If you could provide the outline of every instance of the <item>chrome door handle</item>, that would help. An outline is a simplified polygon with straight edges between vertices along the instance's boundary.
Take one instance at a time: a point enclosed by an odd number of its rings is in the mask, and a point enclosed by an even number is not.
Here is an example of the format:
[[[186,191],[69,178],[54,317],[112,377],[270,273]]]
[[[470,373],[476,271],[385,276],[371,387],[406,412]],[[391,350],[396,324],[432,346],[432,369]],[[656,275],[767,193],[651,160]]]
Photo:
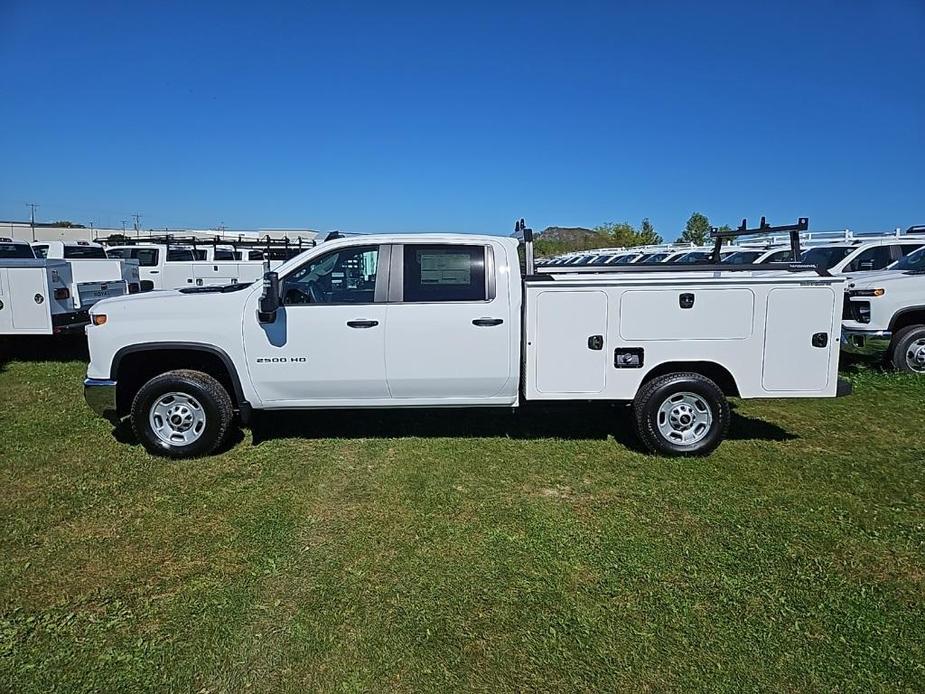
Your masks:
[[[472,320],[472,324],[479,327],[490,327],[499,325],[503,323],[503,319],[499,318],[481,318]]]
[[[347,321],[346,326],[353,328],[370,328],[378,326],[379,322],[374,320],[350,320],[352,321]]]

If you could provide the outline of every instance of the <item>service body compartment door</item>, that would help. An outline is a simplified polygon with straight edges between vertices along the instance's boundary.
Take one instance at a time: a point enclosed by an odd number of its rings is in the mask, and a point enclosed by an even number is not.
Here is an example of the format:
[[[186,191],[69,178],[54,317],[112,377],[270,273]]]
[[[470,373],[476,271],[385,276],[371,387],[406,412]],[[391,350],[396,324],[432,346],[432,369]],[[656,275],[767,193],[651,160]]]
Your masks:
[[[839,334],[833,334],[832,324],[838,296],[831,286],[794,286],[774,288],[768,293],[767,316],[762,377],[762,387],[768,391],[785,391],[814,392],[826,390],[830,380],[831,360],[837,357]]]
[[[197,262],[192,265],[194,282],[195,286],[222,286],[238,282],[238,265],[233,263],[225,264],[210,262]]]
[[[12,332],[12,323],[13,305],[9,291],[8,280],[8,270],[4,268],[0,268],[0,336]]]
[[[681,288],[677,289],[636,289],[627,291],[622,295],[620,315],[620,331],[622,339],[630,341],[659,340],[722,340],[747,339],[752,333],[755,297],[753,292],[746,288],[696,289]]]
[[[12,320],[13,328],[17,331],[34,332],[38,333],[51,332],[51,318],[49,304],[50,297],[46,281],[46,267],[37,268],[9,268],[8,273],[8,281],[10,290],[11,302],[13,307]]]
[[[605,387],[608,355],[613,353],[606,346],[608,299],[606,292],[593,290],[553,291],[538,292],[535,302],[532,351],[534,355],[532,373],[537,392],[544,395],[571,394],[575,395],[600,393]]]

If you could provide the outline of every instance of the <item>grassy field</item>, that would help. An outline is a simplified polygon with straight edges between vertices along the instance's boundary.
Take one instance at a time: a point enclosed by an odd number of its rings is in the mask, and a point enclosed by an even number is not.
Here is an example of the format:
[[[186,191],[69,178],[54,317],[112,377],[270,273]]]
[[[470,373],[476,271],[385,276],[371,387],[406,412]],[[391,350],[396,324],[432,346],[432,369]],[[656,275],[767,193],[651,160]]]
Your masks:
[[[924,690],[925,686],[925,381],[858,368],[851,373],[856,395],[842,400],[736,402],[730,439],[708,460],[661,459],[637,450],[624,408],[539,409],[520,413],[343,413],[262,419],[215,458],[178,463],[155,459],[85,408],[79,387],[85,366],[78,351],[65,361],[45,361],[40,351],[23,349],[0,365],[0,688],[18,692],[87,691],[261,692],[423,690]]]

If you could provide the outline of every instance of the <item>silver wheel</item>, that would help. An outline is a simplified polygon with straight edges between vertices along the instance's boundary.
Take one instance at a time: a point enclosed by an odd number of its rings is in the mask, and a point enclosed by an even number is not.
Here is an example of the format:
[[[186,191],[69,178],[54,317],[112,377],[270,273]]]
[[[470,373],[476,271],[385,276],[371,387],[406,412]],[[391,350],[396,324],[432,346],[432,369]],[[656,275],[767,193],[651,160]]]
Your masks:
[[[913,371],[919,373],[925,373],[925,336],[911,342],[907,347],[905,351],[905,357],[908,367]]]
[[[663,401],[657,412],[657,424],[659,432],[668,441],[679,446],[688,446],[696,444],[709,434],[713,423],[713,414],[711,408],[703,397],[691,392],[679,392],[670,396]]]
[[[159,397],[150,408],[149,421],[152,430],[161,441],[173,446],[185,446],[193,443],[201,437],[205,429],[206,423],[205,411],[199,401],[186,393],[176,392],[169,392]]]

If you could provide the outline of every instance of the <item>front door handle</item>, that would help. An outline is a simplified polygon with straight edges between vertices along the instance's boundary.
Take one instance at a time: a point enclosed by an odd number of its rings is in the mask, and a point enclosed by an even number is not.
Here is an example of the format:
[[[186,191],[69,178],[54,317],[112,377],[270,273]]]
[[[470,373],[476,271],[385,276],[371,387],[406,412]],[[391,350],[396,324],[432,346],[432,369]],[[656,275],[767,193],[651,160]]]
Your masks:
[[[503,323],[503,319],[499,318],[489,318],[485,317],[485,318],[474,319],[472,322],[474,326],[483,327],[490,327],[499,325]]]
[[[346,326],[353,328],[370,328],[378,326],[379,322],[374,320],[350,320],[352,321],[347,321]]]

